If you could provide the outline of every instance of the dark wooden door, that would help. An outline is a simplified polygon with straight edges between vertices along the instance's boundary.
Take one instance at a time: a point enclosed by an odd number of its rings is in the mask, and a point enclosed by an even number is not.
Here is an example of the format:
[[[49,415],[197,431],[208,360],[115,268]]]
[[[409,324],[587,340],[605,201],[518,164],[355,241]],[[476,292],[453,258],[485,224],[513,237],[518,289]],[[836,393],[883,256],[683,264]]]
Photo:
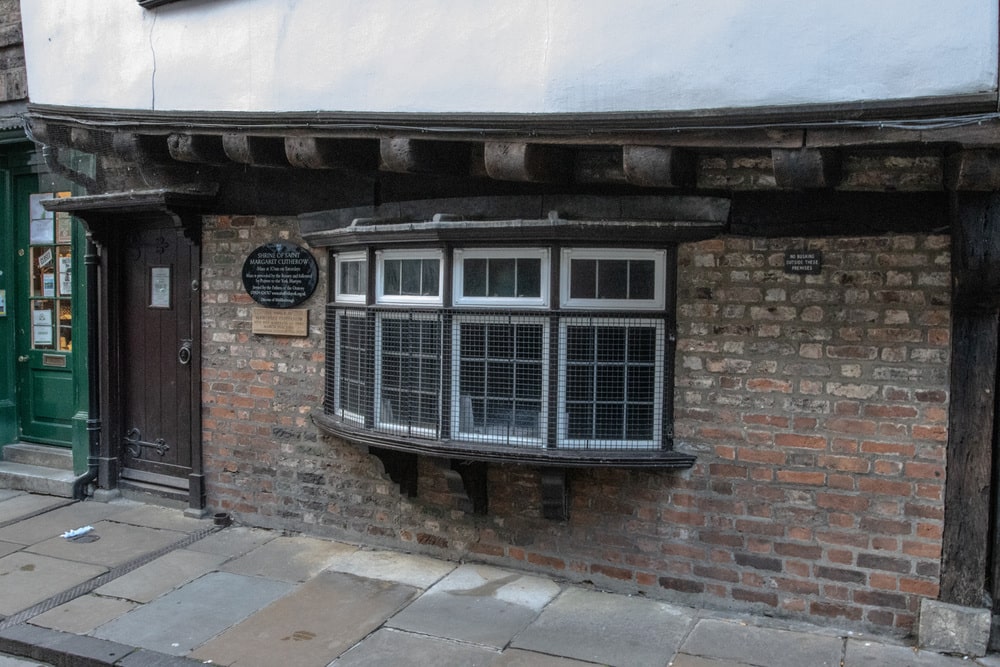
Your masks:
[[[190,242],[178,228],[138,228],[128,234],[122,251],[121,278],[121,360],[122,446],[123,478],[187,490],[193,463],[192,456],[200,427],[199,364],[197,282],[198,246]]]

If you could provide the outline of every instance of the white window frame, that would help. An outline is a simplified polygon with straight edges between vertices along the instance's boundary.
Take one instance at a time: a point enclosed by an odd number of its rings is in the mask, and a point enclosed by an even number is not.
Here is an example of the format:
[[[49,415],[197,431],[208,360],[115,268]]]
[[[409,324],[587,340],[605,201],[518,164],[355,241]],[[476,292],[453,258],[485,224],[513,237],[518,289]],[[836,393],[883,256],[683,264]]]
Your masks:
[[[443,303],[444,279],[443,252],[439,249],[421,249],[419,250],[380,250],[376,252],[376,304],[417,305],[436,305],[440,307]],[[411,259],[430,260],[436,260],[438,264],[438,294],[433,296],[413,295],[385,295],[384,290],[384,279],[385,275],[384,266],[386,260],[413,260]]]
[[[367,273],[367,264],[368,256],[366,251],[359,251],[353,252],[338,253],[335,257],[335,302],[340,303],[350,303],[365,304],[367,300],[367,294],[347,294],[342,292],[341,277],[341,263],[358,262],[364,263],[364,269]]]
[[[334,396],[334,406],[335,414],[346,420],[365,425],[364,415],[344,409],[341,404],[341,381],[343,371],[340,352],[342,341],[342,318],[351,317],[364,320],[368,317],[366,311],[360,310],[336,310],[335,315],[335,327],[336,345],[338,351],[335,355]]]
[[[666,300],[665,291],[666,251],[662,249],[616,249],[594,248],[564,248],[561,253],[560,272],[560,298],[562,307],[595,310],[662,310],[665,306]],[[637,260],[654,261],[654,297],[650,299],[604,299],[596,298],[570,298],[571,264],[572,259],[595,260]]]
[[[550,256],[548,248],[459,248],[453,252],[453,301],[455,306],[481,306],[548,308],[550,288]],[[464,259],[510,259],[541,259],[540,297],[485,297],[464,295]]]
[[[383,421],[382,414],[383,391],[382,382],[384,358],[382,351],[382,322],[387,319],[423,320],[432,321],[440,325],[440,313],[411,313],[403,311],[377,313],[374,348],[375,362],[374,413],[374,427],[380,431],[411,435],[422,437],[435,438],[439,437],[442,416],[441,411],[442,406],[440,400],[438,406],[438,424],[436,428],[411,427],[395,422]],[[444,356],[440,355],[438,387],[440,392],[443,379]],[[442,339],[439,343],[439,349],[443,349],[443,337],[447,333],[441,331]]]
[[[572,449],[657,449],[661,446],[664,414],[663,402],[664,392],[663,386],[665,369],[665,322],[660,318],[604,317],[594,317],[570,317],[561,319],[559,325],[558,373],[559,377],[557,402],[558,416],[556,445]],[[652,440],[618,440],[603,438],[598,440],[586,439],[569,439],[568,434],[568,416],[566,411],[567,377],[567,330],[569,326],[605,327],[654,327],[656,331],[654,366],[654,382]]]
[[[512,445],[541,447],[545,446],[548,426],[548,403],[546,399],[549,389],[550,354],[549,335],[549,318],[525,316],[498,319],[476,315],[454,315],[452,327],[452,371],[451,394],[451,431],[454,439],[472,443],[482,442],[495,443],[507,443]],[[538,438],[492,436],[488,434],[472,433],[461,430],[461,405],[460,384],[461,361],[460,346],[460,325],[465,322],[487,324],[542,324],[541,391]]]

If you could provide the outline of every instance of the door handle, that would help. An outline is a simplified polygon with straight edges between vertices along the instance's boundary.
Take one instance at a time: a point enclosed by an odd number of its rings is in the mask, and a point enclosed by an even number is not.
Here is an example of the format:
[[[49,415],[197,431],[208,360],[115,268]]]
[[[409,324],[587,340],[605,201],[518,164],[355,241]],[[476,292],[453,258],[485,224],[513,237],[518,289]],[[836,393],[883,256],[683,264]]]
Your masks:
[[[26,362],[30,359],[28,355],[21,355],[17,357],[18,362]]]
[[[190,363],[192,356],[192,339],[184,339],[178,351],[178,356],[177,354],[178,362],[182,365],[186,365]]]

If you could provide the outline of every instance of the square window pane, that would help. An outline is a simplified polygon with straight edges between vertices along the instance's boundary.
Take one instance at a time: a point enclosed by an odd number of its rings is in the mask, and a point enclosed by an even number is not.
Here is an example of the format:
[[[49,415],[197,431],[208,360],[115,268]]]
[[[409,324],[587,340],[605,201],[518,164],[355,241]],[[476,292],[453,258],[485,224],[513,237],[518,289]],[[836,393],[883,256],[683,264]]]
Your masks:
[[[599,362],[616,362],[625,360],[626,342],[626,328],[622,327],[598,327],[596,331],[597,339],[597,358]]]
[[[422,294],[421,287],[422,269],[423,261],[418,259],[408,259],[406,260],[400,260],[401,268],[401,281],[399,294],[404,295],[411,295],[418,296]]]
[[[516,296],[525,298],[532,297],[537,298],[541,296],[541,259],[535,258],[522,258],[517,260],[517,281]]]
[[[654,399],[655,381],[655,369],[652,367],[640,366],[629,366],[627,373],[627,378],[628,400],[633,401],[650,402]]]
[[[460,354],[463,359],[468,358],[480,358],[484,356],[485,352],[485,326],[477,323],[462,323],[460,326]]]
[[[439,293],[439,282],[440,262],[437,260],[426,259],[421,261],[422,282],[420,294],[424,296],[437,296]]]
[[[624,366],[619,366],[599,366],[597,369],[597,385],[596,392],[598,401],[625,401],[625,382],[626,372]]]
[[[572,401],[588,401],[594,399],[594,369],[590,366],[570,366],[566,368],[565,389],[567,400]]]
[[[567,360],[573,362],[588,362],[593,360],[594,354],[594,339],[593,328],[589,327],[573,326],[567,328],[566,341],[566,352]]]
[[[655,262],[651,260],[634,260],[629,263],[628,290],[628,299],[651,299],[655,298]]]
[[[601,404],[596,406],[594,436],[601,439],[621,439],[623,435],[623,425],[625,405]]]
[[[367,291],[367,277],[366,262],[362,261],[345,261],[340,263],[340,293],[344,294],[359,295],[364,295]]]
[[[513,368],[510,364],[502,363],[490,363],[487,368],[487,392],[490,397],[508,397],[513,395],[513,383],[514,375]]]
[[[653,439],[654,408],[650,405],[642,404],[637,405],[629,403],[626,408],[625,438],[635,440],[649,440]]]
[[[572,439],[588,439],[593,437],[593,407],[588,404],[567,404],[566,408],[567,430],[568,437]]]
[[[467,362],[463,361],[460,373],[460,394],[478,397],[484,396],[486,392],[485,385],[485,365],[480,362]]]
[[[516,331],[516,344],[517,348],[516,353],[516,358],[524,360],[540,360],[542,356],[542,339],[543,327],[540,325],[518,325]]]
[[[509,325],[490,325],[488,329],[488,339],[487,354],[490,359],[510,359],[513,357],[514,345],[514,339],[513,337],[514,327]]]
[[[488,260],[484,258],[469,258],[464,260],[462,264],[463,276],[463,296],[472,297],[484,297],[487,293],[487,266]]]
[[[494,297],[511,297],[515,296],[516,273],[516,260],[513,258],[494,258],[489,260],[488,271],[489,296]]]
[[[515,370],[515,397],[524,399],[540,400],[542,388],[542,370],[540,366],[519,364]]]
[[[598,267],[598,274],[597,297],[603,299],[623,299],[627,297],[628,291],[628,262],[624,260],[600,260]]]
[[[570,297],[574,299],[592,299],[596,297],[597,293],[597,260],[585,259],[587,260],[576,259],[571,260],[570,281]]]
[[[383,261],[383,293],[387,295],[397,295],[401,294],[401,260],[390,260]]]
[[[629,361],[637,363],[654,363],[656,354],[656,342],[657,340],[656,329],[652,327],[634,327],[629,329],[628,342],[628,357]]]

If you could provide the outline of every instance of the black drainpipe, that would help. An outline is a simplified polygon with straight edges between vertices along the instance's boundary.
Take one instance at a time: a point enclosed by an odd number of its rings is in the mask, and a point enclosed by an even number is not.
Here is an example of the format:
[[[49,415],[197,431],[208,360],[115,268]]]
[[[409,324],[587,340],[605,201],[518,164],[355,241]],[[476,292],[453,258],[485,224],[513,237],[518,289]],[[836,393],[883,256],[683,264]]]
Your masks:
[[[88,437],[88,471],[73,481],[73,498],[80,500],[86,497],[87,486],[97,480],[99,471],[100,439],[101,426],[99,369],[100,365],[98,309],[98,271],[100,262],[97,247],[88,233],[86,253],[84,258],[87,286],[86,292],[87,328],[87,362],[88,390],[89,397],[87,427]]]

